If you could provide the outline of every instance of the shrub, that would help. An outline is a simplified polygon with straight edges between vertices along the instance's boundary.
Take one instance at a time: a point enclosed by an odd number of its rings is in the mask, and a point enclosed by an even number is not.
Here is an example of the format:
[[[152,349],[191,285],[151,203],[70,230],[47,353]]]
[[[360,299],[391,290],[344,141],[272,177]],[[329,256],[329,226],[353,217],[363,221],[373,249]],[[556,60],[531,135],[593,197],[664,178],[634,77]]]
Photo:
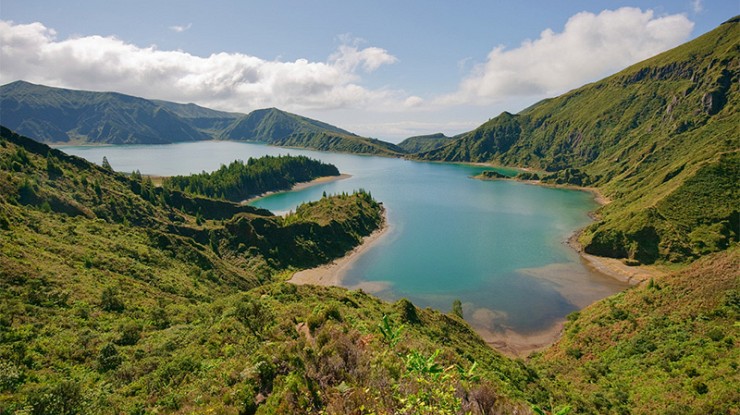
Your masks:
[[[123,302],[118,296],[117,290],[112,287],[106,287],[103,291],[101,295],[101,305],[102,309],[106,311],[117,312],[122,312],[125,307]]]
[[[119,327],[120,335],[116,343],[119,345],[135,345],[139,340],[141,336],[142,329],[141,325],[135,322],[128,322]]]
[[[27,402],[31,409],[31,414],[36,415],[71,415],[81,413],[83,400],[80,386],[77,382],[71,381],[63,381],[55,385],[43,386],[34,390],[28,395]]]
[[[98,357],[98,361],[99,367],[101,371],[107,371],[112,370],[118,367],[122,362],[122,357],[118,353],[117,349],[113,343],[107,343],[100,351]]]
[[[462,319],[464,318],[463,315],[462,303],[459,299],[455,299],[453,302],[452,307],[452,314]]]
[[[249,297],[244,297],[237,305],[235,313],[235,317],[257,337],[262,338],[262,334],[268,326],[272,325],[274,321],[274,316],[271,310],[267,306],[263,305],[261,301],[253,299]]]
[[[18,366],[9,361],[0,361],[0,391],[14,391],[16,387],[24,382],[24,375]]]
[[[401,316],[401,320],[406,323],[416,324],[421,323],[417,313],[416,308],[408,299],[402,298],[396,303],[396,307],[398,308]]]

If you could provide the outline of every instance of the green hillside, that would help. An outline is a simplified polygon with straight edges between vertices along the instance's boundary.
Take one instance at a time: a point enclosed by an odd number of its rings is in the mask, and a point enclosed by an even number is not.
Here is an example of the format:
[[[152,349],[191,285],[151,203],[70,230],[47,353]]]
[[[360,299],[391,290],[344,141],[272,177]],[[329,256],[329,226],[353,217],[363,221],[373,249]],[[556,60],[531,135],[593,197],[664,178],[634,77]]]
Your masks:
[[[84,144],[89,143],[124,144],[158,144],[216,139],[256,141],[278,146],[299,147],[325,151],[392,156],[397,156],[404,152],[400,147],[380,140],[362,137],[328,124],[273,108],[253,111],[249,114],[231,113],[209,109],[193,104],[181,104],[158,100],[151,100],[110,92],[77,91],[31,84],[23,81],[17,81],[0,87],[0,123],[12,130],[46,143]]]
[[[412,154],[431,151],[449,144],[456,138],[448,137],[441,133],[436,134],[410,137],[402,141],[402,142],[397,145],[407,153]]]
[[[698,260],[684,271],[655,280],[599,302],[570,316],[562,339],[533,360],[533,366],[555,394],[557,401],[572,404],[575,413],[592,414],[740,414],[740,346],[740,250],[732,249]]]
[[[18,81],[0,87],[0,123],[10,129],[44,142],[55,143],[155,144],[209,139],[207,135],[199,131],[176,115],[159,105],[148,100],[112,92],[91,92],[54,88]]]
[[[221,133],[220,138],[231,140],[240,140],[257,141],[279,146],[299,147],[310,148],[315,150],[393,156],[403,153],[403,150],[392,144],[378,140],[361,137],[328,124],[282,111],[275,108],[254,111],[236,121]]]
[[[191,103],[187,104],[182,104],[159,100],[152,100],[150,101],[158,105],[184,120],[192,126],[209,136],[215,135],[227,127],[237,119],[244,115],[240,113],[227,112],[214,110]]]
[[[735,185],[740,180],[736,154],[740,147],[738,132],[738,72],[740,65],[740,30],[737,17],[713,31],[674,49],[632,66],[603,80],[541,102],[517,114],[504,113],[446,146],[417,156],[427,160],[482,162],[533,168],[550,172],[549,181],[597,187],[614,202],[598,211],[602,220],[588,228],[582,237],[586,252],[605,256],[629,258],[645,263],[660,261],[682,261],[725,248],[738,239],[738,210],[740,196]]]
[[[360,292],[337,288],[299,287],[281,282],[290,270],[316,266],[344,254],[382,224],[382,207],[365,192],[332,196],[302,206],[283,219],[263,210],[153,187],[146,179],[118,174],[2,129],[0,133],[0,341],[0,413],[62,414],[157,413],[348,413],[364,407],[377,413],[455,413],[459,410],[527,411],[525,390],[532,389],[533,375],[521,362],[512,361],[491,350],[462,320],[429,310],[419,310],[406,300],[389,305]]]

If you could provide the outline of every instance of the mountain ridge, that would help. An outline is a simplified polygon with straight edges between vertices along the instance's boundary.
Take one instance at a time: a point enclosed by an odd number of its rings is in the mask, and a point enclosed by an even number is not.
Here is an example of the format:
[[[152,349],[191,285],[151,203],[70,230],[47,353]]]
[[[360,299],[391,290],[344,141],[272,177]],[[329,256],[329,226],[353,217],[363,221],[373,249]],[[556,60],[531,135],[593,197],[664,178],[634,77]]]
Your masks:
[[[114,92],[83,91],[37,85],[22,80],[0,86],[0,123],[10,129],[48,143],[84,144],[91,143],[120,144],[160,144],[217,139],[257,141],[280,146],[303,147],[319,150],[394,156],[402,154],[403,150],[391,143],[360,136],[326,123],[273,108],[256,110],[248,114],[232,113],[214,110],[194,104],[181,104],[160,100],[152,100]]]
[[[397,145],[407,153],[411,154],[430,151],[445,146],[457,137],[449,137],[442,133],[435,133],[426,135],[414,136],[407,138]]]

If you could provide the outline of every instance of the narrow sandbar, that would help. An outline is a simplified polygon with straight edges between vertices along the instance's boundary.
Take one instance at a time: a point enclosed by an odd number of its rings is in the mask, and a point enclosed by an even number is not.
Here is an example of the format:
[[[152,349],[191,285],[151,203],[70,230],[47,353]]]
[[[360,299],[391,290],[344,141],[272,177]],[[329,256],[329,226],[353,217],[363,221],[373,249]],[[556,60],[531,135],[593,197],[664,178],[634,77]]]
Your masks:
[[[261,194],[250,198],[239,203],[241,204],[248,204],[255,201],[263,198],[273,194],[286,192],[297,191],[318,185],[332,182],[345,179],[352,177],[351,175],[347,174],[341,174],[337,176],[323,176],[307,182],[300,182],[295,184],[292,188],[288,190],[276,191],[272,191]]]
[[[296,272],[289,281],[290,282],[299,285],[308,284],[326,286],[339,286],[342,282],[342,278],[345,271],[365,252],[378,242],[382,237],[388,233],[389,227],[386,219],[384,215],[381,227],[368,236],[364,237],[361,243],[351,251],[344,256],[335,260],[331,263],[317,267]]]

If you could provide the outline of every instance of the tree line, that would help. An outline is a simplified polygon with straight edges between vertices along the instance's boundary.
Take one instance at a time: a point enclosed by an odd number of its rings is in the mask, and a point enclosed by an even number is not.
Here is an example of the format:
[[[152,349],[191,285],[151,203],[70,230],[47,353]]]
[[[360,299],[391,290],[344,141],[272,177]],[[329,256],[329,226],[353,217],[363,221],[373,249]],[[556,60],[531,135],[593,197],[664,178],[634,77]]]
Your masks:
[[[166,189],[173,189],[214,198],[219,198],[234,201],[241,201],[271,191],[287,190],[293,187],[296,183],[309,181],[319,177],[339,175],[338,167],[303,156],[264,156],[260,158],[249,158],[246,163],[238,159],[228,165],[223,165],[217,170],[211,173],[206,172],[185,176],[175,176],[164,179],[162,185]]]

